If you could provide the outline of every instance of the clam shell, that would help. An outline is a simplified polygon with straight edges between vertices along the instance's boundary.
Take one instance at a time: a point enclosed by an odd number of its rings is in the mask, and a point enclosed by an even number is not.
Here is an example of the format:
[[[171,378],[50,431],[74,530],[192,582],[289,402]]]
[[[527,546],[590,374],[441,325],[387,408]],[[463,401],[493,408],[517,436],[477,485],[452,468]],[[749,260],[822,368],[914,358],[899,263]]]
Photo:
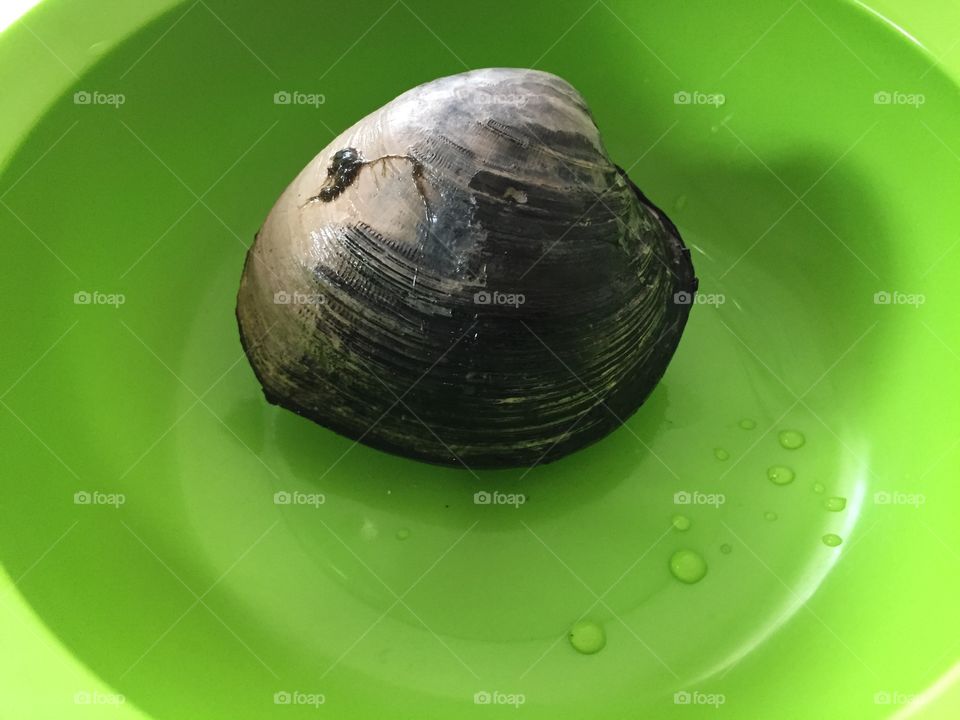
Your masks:
[[[440,79],[411,89],[346,130],[308,164],[279,198],[247,254],[236,311],[244,348],[268,400],[366,445],[413,458],[470,468],[528,466],[557,459],[612,432],[640,406],[663,375],[685,325],[697,283],[689,255],[673,225],[607,156],[591,114],[579,92],[558,76],[531,70],[483,69]]]

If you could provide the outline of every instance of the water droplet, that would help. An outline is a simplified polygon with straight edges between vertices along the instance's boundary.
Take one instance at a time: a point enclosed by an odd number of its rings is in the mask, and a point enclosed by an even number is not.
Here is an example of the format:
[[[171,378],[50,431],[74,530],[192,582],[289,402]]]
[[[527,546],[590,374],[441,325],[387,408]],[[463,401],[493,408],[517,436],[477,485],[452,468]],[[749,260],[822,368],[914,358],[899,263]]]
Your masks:
[[[572,646],[579,652],[585,654],[593,654],[600,651],[605,646],[606,640],[604,628],[599,623],[588,620],[581,620],[574,624],[569,632],[569,639]]]
[[[691,584],[698,582],[707,574],[707,565],[703,557],[694,551],[686,549],[675,552],[671,557],[669,563],[670,570],[674,577],[684,583]]]
[[[405,528],[397,529],[396,536],[398,540],[406,540],[410,535],[410,531]]]
[[[675,529],[680,531],[684,531],[688,530],[691,526],[691,522],[689,518],[683,515],[675,515],[672,519],[672,524]]]
[[[830,547],[835,547],[839,546],[842,542],[842,538],[836,534],[830,533],[823,536],[822,540],[824,544]]]
[[[764,516],[765,520],[772,522],[777,520],[778,516],[776,512],[770,511],[765,511]]]
[[[720,548],[721,553],[726,554],[730,554],[732,550],[732,546],[730,544],[724,543],[722,544],[721,544],[719,550]]]
[[[822,494],[825,490],[825,486],[820,482],[815,482],[813,485],[813,490],[815,493]]]
[[[805,437],[801,432],[794,430],[784,430],[779,433],[779,441],[782,447],[786,449],[797,449],[801,447],[805,444]]]
[[[756,427],[756,423],[753,419],[746,418],[739,421],[739,427],[745,430],[751,430]]]
[[[786,485],[792,482],[795,478],[795,473],[791,468],[781,465],[776,465],[768,468],[767,472],[767,476],[770,481],[777,485]]]
[[[845,509],[846,503],[846,499],[841,497],[831,497],[825,499],[823,504],[826,509],[833,512],[839,512]]]
[[[715,458],[721,461],[725,461],[728,460],[730,456],[728,451],[722,448],[716,448],[713,450]]]

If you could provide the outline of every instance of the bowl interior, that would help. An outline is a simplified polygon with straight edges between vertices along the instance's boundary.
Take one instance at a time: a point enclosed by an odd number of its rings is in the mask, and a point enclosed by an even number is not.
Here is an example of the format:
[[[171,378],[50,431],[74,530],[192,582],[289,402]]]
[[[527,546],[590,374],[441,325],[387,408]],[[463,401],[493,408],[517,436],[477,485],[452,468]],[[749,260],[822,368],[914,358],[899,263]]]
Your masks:
[[[309,715],[320,701],[339,717],[458,717],[522,706],[532,717],[686,716],[692,703],[751,713],[791,691],[798,718],[826,704],[849,717],[884,717],[890,710],[877,693],[919,693],[953,663],[958,622],[946,599],[956,589],[952,481],[958,329],[949,321],[958,232],[956,87],[909,38],[862,7],[830,2],[750,4],[749,12],[684,3],[554,2],[548,12],[532,3],[369,2],[360,7],[295,0],[280,5],[210,0],[178,5],[110,49],[45,111],[0,175],[0,227],[8,241],[3,286],[2,426],[11,481],[2,485],[1,561],[37,614],[73,654],[151,718],[181,718],[199,706],[207,718]],[[564,76],[586,96],[613,158],[678,225],[692,251],[702,290],[673,364],[646,405],[604,441],[552,465],[517,471],[477,472],[428,466],[367,449],[266,403],[239,345],[233,310],[245,250],[276,197],[308,160],[346,126],[413,85],[470,67],[535,66]],[[594,656],[574,651],[567,632],[581,618],[604,626],[607,646]],[[686,585],[670,574],[669,558],[682,549],[697,552],[709,567],[702,581]],[[782,486],[767,479],[771,466],[789,467],[796,479]]]

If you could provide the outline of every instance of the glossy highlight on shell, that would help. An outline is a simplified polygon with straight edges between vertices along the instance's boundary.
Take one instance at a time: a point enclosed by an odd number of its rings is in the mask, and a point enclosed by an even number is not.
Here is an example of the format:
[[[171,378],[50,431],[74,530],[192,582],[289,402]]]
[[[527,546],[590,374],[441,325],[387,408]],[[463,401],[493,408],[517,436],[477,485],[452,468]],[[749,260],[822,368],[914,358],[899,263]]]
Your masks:
[[[675,227],[608,157],[585,101],[571,85],[554,75],[532,70],[486,69],[440,79],[408,91],[343,132],[302,170],[273,207],[246,258],[236,311],[244,348],[268,400],[371,447],[430,462],[474,468],[531,466],[554,460],[606,436],[638,409],[661,378],[679,342],[697,285],[690,257]]]

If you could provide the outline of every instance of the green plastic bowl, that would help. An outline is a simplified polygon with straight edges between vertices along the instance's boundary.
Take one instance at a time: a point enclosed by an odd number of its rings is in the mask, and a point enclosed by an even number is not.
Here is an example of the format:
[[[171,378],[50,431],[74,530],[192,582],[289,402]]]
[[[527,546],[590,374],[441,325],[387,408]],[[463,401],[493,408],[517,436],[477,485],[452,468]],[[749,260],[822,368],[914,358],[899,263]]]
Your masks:
[[[0,425],[4,446],[0,533],[3,715],[20,718],[550,718],[953,718],[960,717],[959,502],[960,348],[956,278],[960,276],[958,8],[946,2],[790,0],[730,3],[605,0],[457,3],[422,0],[324,2],[46,0],[0,34],[0,233],[4,239]],[[578,454],[533,470],[474,473],[425,465],[372,451],[266,403],[241,350],[233,310],[243,258],[255,231],[288,181],[341,129],[417,83],[482,66],[538,67],[564,76],[587,97],[613,157],[676,222],[692,250],[702,290],[676,357],[649,402],[616,433]]]

